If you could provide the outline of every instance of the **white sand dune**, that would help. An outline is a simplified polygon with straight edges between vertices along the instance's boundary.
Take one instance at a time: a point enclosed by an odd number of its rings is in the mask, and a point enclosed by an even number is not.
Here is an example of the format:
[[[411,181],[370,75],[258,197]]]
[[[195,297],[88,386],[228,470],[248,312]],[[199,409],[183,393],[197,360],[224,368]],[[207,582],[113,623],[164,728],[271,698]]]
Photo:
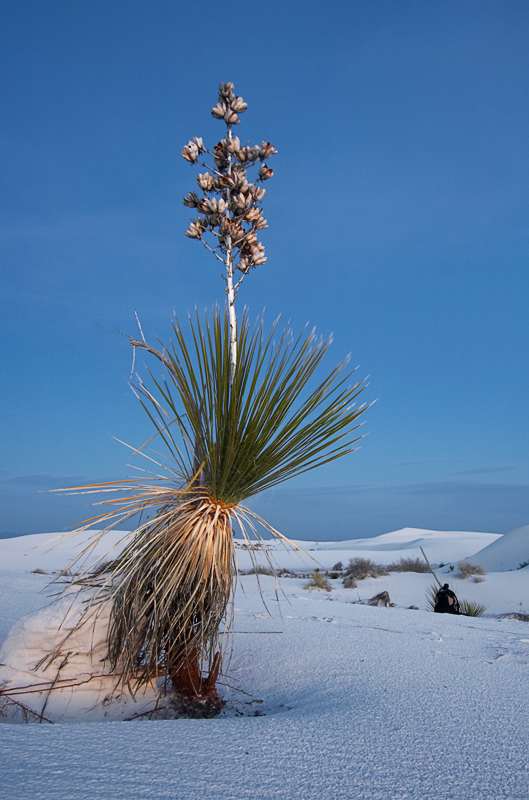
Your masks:
[[[528,695],[525,688],[529,666],[529,624],[512,619],[454,617],[426,612],[425,591],[433,578],[424,574],[399,573],[359,582],[357,590],[347,590],[335,579],[332,592],[306,591],[302,577],[284,578],[278,603],[275,578],[260,575],[265,609],[253,575],[241,576],[235,599],[233,654],[219,681],[227,708],[213,720],[162,720],[80,724],[86,719],[119,719],[111,714],[97,717],[100,706],[82,707],[76,717],[75,700],[49,702],[45,710],[72,724],[1,725],[2,794],[11,800],[45,797],[49,800],[130,800],[275,800],[278,796],[294,800],[430,800],[525,800],[529,794],[527,750]],[[45,588],[51,576],[31,573],[36,567],[60,570],[71,557],[71,545],[65,542],[43,561],[43,549],[28,548],[51,537],[45,534],[30,541],[0,540],[0,643],[19,616],[49,604]],[[402,545],[394,549],[356,549],[358,542],[302,543],[326,566],[364,552],[378,562],[384,552],[393,560],[414,552],[418,538],[434,561],[450,562],[460,557],[458,534],[406,529],[359,544]],[[489,573],[481,584],[446,577],[460,595],[488,603],[490,615],[512,610],[529,613],[529,570]],[[460,533],[467,554],[503,541],[496,534]],[[397,608],[375,608],[357,603],[387,589]],[[275,545],[274,554],[280,566],[287,567],[296,556]],[[249,552],[238,549],[241,560],[249,558]],[[448,567],[437,572],[444,580]],[[25,623],[14,630],[32,629]]]
[[[378,563],[387,565],[402,558],[423,558],[420,548],[424,549],[431,563],[453,563],[462,559],[470,552],[480,550],[501,538],[501,534],[476,532],[448,531],[438,531],[410,528],[406,528],[371,538],[333,542],[316,542],[293,540],[296,545],[307,553],[309,557],[293,551],[286,553],[282,545],[275,541],[270,543],[269,548],[282,567],[294,570],[319,566],[329,570],[340,560],[345,566],[351,558],[358,557],[370,558]],[[242,540],[237,540],[239,565],[243,569],[247,569],[251,564],[249,557],[244,552]],[[258,551],[254,551],[254,558],[259,562]]]
[[[488,571],[499,572],[517,570],[521,563],[529,563],[529,524],[513,530],[496,540],[466,559],[473,563],[483,565]]]

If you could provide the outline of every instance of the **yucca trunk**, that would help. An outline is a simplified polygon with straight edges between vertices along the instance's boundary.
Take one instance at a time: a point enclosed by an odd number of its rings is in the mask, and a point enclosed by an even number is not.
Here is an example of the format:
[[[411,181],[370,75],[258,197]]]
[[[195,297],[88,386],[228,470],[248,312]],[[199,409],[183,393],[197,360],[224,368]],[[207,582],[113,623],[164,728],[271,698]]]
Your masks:
[[[160,510],[155,519],[135,536],[123,552],[114,573],[116,587],[110,629],[110,657],[116,671],[122,674],[129,686],[161,677],[162,672],[170,678],[174,693],[188,704],[198,703],[221,704],[215,688],[221,660],[218,644],[229,611],[228,607],[235,577],[235,551],[232,532],[231,509],[213,500],[205,491],[198,491],[177,496],[173,505]],[[201,661],[209,664],[209,677],[202,677]]]
[[[203,678],[198,652],[195,648],[189,652],[181,653],[177,650],[167,654],[168,662],[168,674],[174,693],[188,706],[201,706],[212,712],[223,707],[223,703],[216,689],[216,684],[221,664],[221,655],[220,650],[216,653],[208,676]]]

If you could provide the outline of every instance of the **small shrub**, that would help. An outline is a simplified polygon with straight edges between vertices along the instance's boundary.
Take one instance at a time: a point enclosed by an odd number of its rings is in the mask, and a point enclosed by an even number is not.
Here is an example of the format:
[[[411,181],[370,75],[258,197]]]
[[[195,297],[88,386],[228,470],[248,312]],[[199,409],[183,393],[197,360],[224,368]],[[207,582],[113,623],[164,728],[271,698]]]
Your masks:
[[[376,578],[387,574],[387,569],[382,565],[375,564],[372,560],[359,557],[350,560],[346,570],[346,576],[351,576],[357,580],[362,580],[371,577]]]
[[[485,580],[484,576],[476,575],[474,577],[474,582],[476,583],[480,583],[484,581]]]
[[[336,563],[332,568],[333,571],[342,571],[343,569],[343,563],[340,561]]]
[[[33,570],[30,572],[33,574],[46,574],[45,571],[40,568],[37,568]]]
[[[428,566],[421,558],[406,558],[402,557],[399,562],[395,562],[389,565],[387,569],[390,571],[403,572],[425,573],[430,571]]]
[[[458,564],[458,572],[456,577],[461,579],[465,579],[470,576],[479,575],[484,575],[486,571],[482,565],[475,565],[467,561],[460,561]]]
[[[475,617],[481,616],[485,612],[487,607],[483,604],[478,602],[467,600],[461,600],[460,603],[460,609],[462,614],[466,616]]]
[[[341,574],[337,572],[331,572],[329,575],[330,579],[334,579],[333,580],[340,578],[338,577],[341,577]]]
[[[333,589],[332,588],[327,578],[319,570],[315,570],[317,571],[313,572],[309,581],[303,588],[309,590],[318,589],[322,589],[329,592]]]
[[[261,550],[263,547],[262,543],[258,542],[254,542],[256,543],[246,543],[236,544],[236,547],[246,550],[250,551],[254,551]]]
[[[351,575],[349,575],[344,578],[343,582],[344,588],[349,589],[353,589],[357,587],[357,584],[355,578]]]
[[[255,574],[271,576],[275,576],[276,574],[275,570],[271,567],[267,566],[257,565],[246,571],[241,571],[241,575],[242,574],[250,575]]]
[[[514,612],[501,615],[501,619],[514,619],[525,622],[529,622],[529,614],[526,614],[518,612]]]
[[[528,566],[529,566],[529,561],[524,561],[523,563],[522,561],[517,569],[522,569]]]

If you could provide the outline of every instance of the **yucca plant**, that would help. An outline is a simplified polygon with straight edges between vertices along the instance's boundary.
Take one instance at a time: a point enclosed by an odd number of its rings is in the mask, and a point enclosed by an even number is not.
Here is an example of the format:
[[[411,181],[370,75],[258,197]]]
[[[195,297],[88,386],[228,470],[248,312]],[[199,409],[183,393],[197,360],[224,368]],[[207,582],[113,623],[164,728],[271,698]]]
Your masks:
[[[236,578],[236,559],[233,539],[234,527],[247,539],[264,529],[288,544],[288,540],[241,503],[255,494],[352,451],[358,439],[358,419],[367,406],[356,407],[355,401],[365,385],[351,382],[346,360],[310,388],[330,342],[317,340],[312,331],[294,339],[288,330],[279,333],[275,324],[267,335],[262,320],[251,329],[246,312],[240,323],[238,358],[235,372],[231,378],[229,320],[218,308],[211,319],[190,321],[190,347],[178,322],[174,323],[175,341],[167,353],[168,381],[153,380],[152,390],[142,382],[137,394],[167,448],[166,476],[157,474],[149,485],[108,484],[96,487],[77,487],[81,491],[135,490],[129,498],[102,501],[110,509],[96,520],[107,523],[106,531],[140,514],[155,514],[134,531],[121,554],[100,577],[101,587],[96,599],[112,600],[113,608],[108,648],[114,668],[133,689],[166,671],[180,694],[213,695],[218,664],[218,643],[229,624],[228,606]],[[204,659],[209,662],[210,677],[203,682],[197,664]]]
[[[77,488],[84,491],[128,491],[128,498],[105,500],[105,512],[97,519],[106,529],[91,540],[79,558],[109,529],[128,522],[139,513],[147,517],[126,539],[121,555],[103,572],[93,568],[84,580],[98,585],[94,599],[112,603],[108,653],[114,670],[133,692],[146,681],[168,674],[174,691],[187,701],[220,703],[215,687],[222,648],[231,624],[230,602],[238,575],[233,533],[262,540],[264,530],[288,544],[288,540],[242,503],[256,494],[353,451],[358,438],[359,417],[367,408],[354,404],[365,384],[352,381],[347,359],[325,374],[320,367],[330,344],[306,329],[298,338],[275,323],[267,334],[262,317],[252,326],[246,309],[237,321],[234,302],[240,283],[251,267],[264,263],[264,249],[256,239],[256,231],[267,226],[257,205],[265,193],[246,179],[246,170],[276,151],[268,142],[254,148],[242,147],[230,131],[247,105],[233,93],[233,84],[221,84],[214,116],[225,120],[229,133],[212,151],[215,167],[197,179],[206,197],[191,193],[184,202],[204,215],[191,223],[187,236],[201,240],[227,267],[227,309],[214,309],[210,316],[190,318],[187,333],[175,319],[172,346],[159,350],[131,337],[131,345],[151,352],[166,368],[166,377],[159,378],[150,370],[151,386],[140,380],[136,392],[166,449],[166,460],[139,450],[150,462],[151,480]],[[201,139],[194,138],[181,153],[190,163],[199,163],[206,150]],[[269,179],[272,173],[264,163],[259,170],[259,180]],[[204,241],[206,231],[218,237],[214,248]],[[234,269],[240,269],[241,277],[234,283]],[[206,664],[210,676],[201,677]]]
[[[475,617],[481,616],[486,612],[487,606],[481,603],[476,601],[466,600],[461,600],[460,605],[461,613],[466,616]]]
[[[483,615],[488,607],[476,601],[464,600],[459,600],[460,611],[462,615],[475,617]],[[435,607],[437,597],[438,587],[433,585],[428,587],[426,594],[427,610],[433,611]]]

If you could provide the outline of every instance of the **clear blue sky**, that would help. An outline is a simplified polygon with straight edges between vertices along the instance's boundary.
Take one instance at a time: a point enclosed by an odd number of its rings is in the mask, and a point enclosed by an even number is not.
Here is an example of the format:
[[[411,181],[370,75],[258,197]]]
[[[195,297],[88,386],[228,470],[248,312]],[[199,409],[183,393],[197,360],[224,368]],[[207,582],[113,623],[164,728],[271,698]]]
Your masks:
[[[138,446],[151,434],[149,423],[127,385],[132,353],[121,331],[135,333],[135,309],[149,339],[169,340],[171,317],[223,300],[223,285],[214,259],[183,234],[190,215],[181,198],[195,187],[196,172],[178,153],[193,134],[214,145],[223,129],[209,114],[220,80],[231,80],[250,106],[236,133],[253,143],[269,139],[279,150],[265,200],[267,264],[247,277],[239,300],[271,321],[279,312],[298,331],[308,320],[323,336],[333,333],[332,362],[350,352],[362,376],[371,375],[365,399],[379,401],[365,416],[363,448],[339,463],[308,474],[255,501],[255,508],[289,536],[319,540],[370,536],[405,526],[504,532],[529,522],[528,322],[529,184],[529,6],[526,0],[370,0],[239,3],[119,0],[3,0],[0,24],[2,119],[1,127],[2,355],[0,502],[1,535],[61,530],[90,514],[84,500],[48,494],[51,487],[128,476],[126,451],[112,436]]]

